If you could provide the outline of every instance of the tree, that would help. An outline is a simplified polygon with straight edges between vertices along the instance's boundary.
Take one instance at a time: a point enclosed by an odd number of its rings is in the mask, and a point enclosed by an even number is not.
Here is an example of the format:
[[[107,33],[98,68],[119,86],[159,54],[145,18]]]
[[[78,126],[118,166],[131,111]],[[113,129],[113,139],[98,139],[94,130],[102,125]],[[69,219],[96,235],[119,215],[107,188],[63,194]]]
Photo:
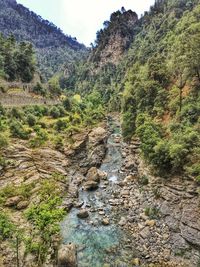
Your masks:
[[[51,94],[55,96],[59,96],[61,93],[61,89],[59,83],[59,78],[55,76],[56,77],[52,77],[49,81],[48,86],[49,84],[49,90]]]

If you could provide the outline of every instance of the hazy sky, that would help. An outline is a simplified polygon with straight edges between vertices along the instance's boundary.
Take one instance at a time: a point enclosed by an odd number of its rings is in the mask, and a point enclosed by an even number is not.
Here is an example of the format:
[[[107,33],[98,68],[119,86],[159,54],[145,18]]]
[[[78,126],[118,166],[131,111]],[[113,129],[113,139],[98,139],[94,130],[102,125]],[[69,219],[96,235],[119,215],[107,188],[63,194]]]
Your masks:
[[[144,11],[148,11],[150,6],[154,3],[155,0],[17,0],[17,2],[22,4],[43,17],[45,19],[47,19],[52,22],[63,30],[63,32],[73,37],[77,37],[78,41],[88,45],[95,40],[96,32],[101,29],[104,21],[109,19],[111,13],[119,9],[123,6],[127,9],[131,9],[137,13],[140,16]]]

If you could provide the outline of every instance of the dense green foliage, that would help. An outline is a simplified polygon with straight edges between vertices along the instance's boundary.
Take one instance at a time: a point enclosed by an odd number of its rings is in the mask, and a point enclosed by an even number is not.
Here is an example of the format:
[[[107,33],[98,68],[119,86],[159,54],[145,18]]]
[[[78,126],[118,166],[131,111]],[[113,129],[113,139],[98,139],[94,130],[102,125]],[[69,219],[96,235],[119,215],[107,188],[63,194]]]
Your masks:
[[[199,26],[200,20],[199,16],[200,12],[200,8],[199,1],[194,1],[190,3],[187,1],[157,1],[154,7],[141,20],[141,27],[124,61],[128,66],[124,80],[125,88],[123,100],[123,131],[125,139],[130,139],[134,134],[138,135],[141,141],[141,147],[144,157],[159,170],[166,173],[171,171],[179,172],[183,170],[194,174],[193,169],[197,170],[196,171],[197,178],[199,174],[196,167],[199,163],[199,153],[198,148],[200,144],[199,133],[200,97],[199,93],[200,89],[200,62],[200,48],[199,44],[200,36]]]
[[[29,83],[33,78],[35,70],[35,66],[34,53],[33,49],[32,44],[23,42],[17,44],[13,35],[7,38],[4,38],[1,34],[0,36],[0,78],[3,78],[9,81],[19,80],[20,81]]]
[[[61,70],[62,66],[66,61],[70,63],[82,57],[86,53],[86,48],[82,45],[78,43],[76,39],[66,35],[58,28],[52,23],[42,18],[23,6],[19,4],[14,0],[1,0],[0,5],[0,30],[4,35],[8,36],[12,34],[16,37],[17,41],[27,41],[32,43],[36,50],[36,54],[39,68],[43,77],[49,78],[50,77],[57,72]]]

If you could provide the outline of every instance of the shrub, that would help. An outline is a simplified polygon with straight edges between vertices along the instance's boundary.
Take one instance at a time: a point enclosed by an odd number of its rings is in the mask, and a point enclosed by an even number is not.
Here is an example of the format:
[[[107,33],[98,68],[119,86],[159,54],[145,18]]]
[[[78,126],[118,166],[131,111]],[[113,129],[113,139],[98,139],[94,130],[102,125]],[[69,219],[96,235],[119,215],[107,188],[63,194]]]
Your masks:
[[[14,107],[14,108],[11,109],[10,114],[11,117],[16,119],[20,119],[20,121],[23,117],[24,115],[22,111],[23,110],[18,109]]]
[[[54,106],[54,108],[53,106],[50,110],[50,116],[55,119],[60,117],[60,112],[58,108]]]
[[[7,146],[8,144],[8,140],[6,136],[4,135],[6,134],[1,134],[0,132],[0,149],[1,149]]]
[[[185,145],[179,144],[172,144],[170,147],[169,154],[171,158],[171,162],[174,169],[182,169],[184,165],[185,164],[187,159],[186,159],[188,152],[188,150],[183,146]]]
[[[60,112],[60,117],[64,117],[66,114],[66,112],[63,106],[58,106],[59,114]]]
[[[149,217],[151,219],[157,219],[159,215],[159,209],[156,207],[146,207],[144,213],[145,211],[145,215]]]
[[[28,139],[29,137],[29,133],[28,131],[24,129],[24,127],[19,121],[15,120],[11,122],[10,125],[10,130],[12,137],[14,137],[24,139]]]
[[[4,240],[8,238],[12,238],[13,235],[15,231],[15,227],[13,223],[11,222],[9,218],[5,213],[1,212],[0,213],[0,240]]]
[[[58,136],[57,136],[54,141],[55,147],[57,150],[62,151],[64,147],[64,145],[62,137]]]
[[[45,260],[47,255],[48,250],[50,247],[54,236],[58,234],[60,230],[59,222],[62,220],[66,213],[62,208],[59,208],[62,202],[61,196],[61,191],[58,187],[56,182],[52,179],[42,181],[40,191],[39,189],[40,202],[31,206],[25,213],[26,218],[31,222],[36,230],[39,231],[40,237],[39,252],[36,245],[36,253],[38,253],[38,260],[39,258],[42,264]]]
[[[47,92],[45,88],[41,85],[42,84],[38,82],[33,88],[33,92],[36,94],[43,95],[41,96],[46,96]]]
[[[59,132],[65,129],[66,129],[67,125],[67,124],[66,120],[63,120],[59,119],[55,124],[55,126],[54,126],[57,132],[58,131]]]
[[[31,139],[29,143],[32,148],[34,148],[42,146],[48,139],[48,134],[45,130],[39,129],[37,129],[37,136]]]
[[[68,98],[67,98],[63,101],[63,105],[66,111],[70,111],[72,107],[72,104],[70,99]]]
[[[4,108],[0,102],[0,117],[4,116],[6,113],[5,109]]]
[[[34,115],[30,114],[27,116],[27,122],[30,127],[33,127],[36,123],[36,117]]]

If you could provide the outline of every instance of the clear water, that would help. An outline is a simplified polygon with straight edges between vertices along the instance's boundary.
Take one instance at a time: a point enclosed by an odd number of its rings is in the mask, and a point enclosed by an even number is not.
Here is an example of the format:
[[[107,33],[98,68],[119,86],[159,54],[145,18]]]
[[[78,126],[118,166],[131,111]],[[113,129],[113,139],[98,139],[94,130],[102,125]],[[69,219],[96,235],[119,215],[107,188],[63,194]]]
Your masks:
[[[87,192],[80,190],[79,195],[79,202],[84,201],[84,207],[89,206],[93,212],[91,210],[89,218],[82,220],[77,217],[78,209],[72,209],[61,225],[63,240],[64,244],[73,243],[77,245],[78,251],[77,255],[78,259],[78,267],[102,267],[106,264],[110,264],[109,266],[118,267],[129,266],[128,261],[131,257],[133,253],[131,248],[127,249],[124,248],[127,238],[126,234],[122,232],[118,225],[111,219],[116,215],[112,213],[112,209],[108,201],[110,199],[110,195],[114,192],[115,184],[118,181],[122,178],[119,171],[122,164],[121,147],[119,141],[115,141],[120,137],[120,128],[113,121],[109,121],[109,125],[112,132],[108,140],[106,157],[100,169],[108,173],[109,184],[105,190],[103,190],[103,182],[101,182],[99,189],[91,192]],[[106,215],[113,221],[107,226],[102,226],[102,220],[103,216],[99,214],[99,209],[104,211]]]

